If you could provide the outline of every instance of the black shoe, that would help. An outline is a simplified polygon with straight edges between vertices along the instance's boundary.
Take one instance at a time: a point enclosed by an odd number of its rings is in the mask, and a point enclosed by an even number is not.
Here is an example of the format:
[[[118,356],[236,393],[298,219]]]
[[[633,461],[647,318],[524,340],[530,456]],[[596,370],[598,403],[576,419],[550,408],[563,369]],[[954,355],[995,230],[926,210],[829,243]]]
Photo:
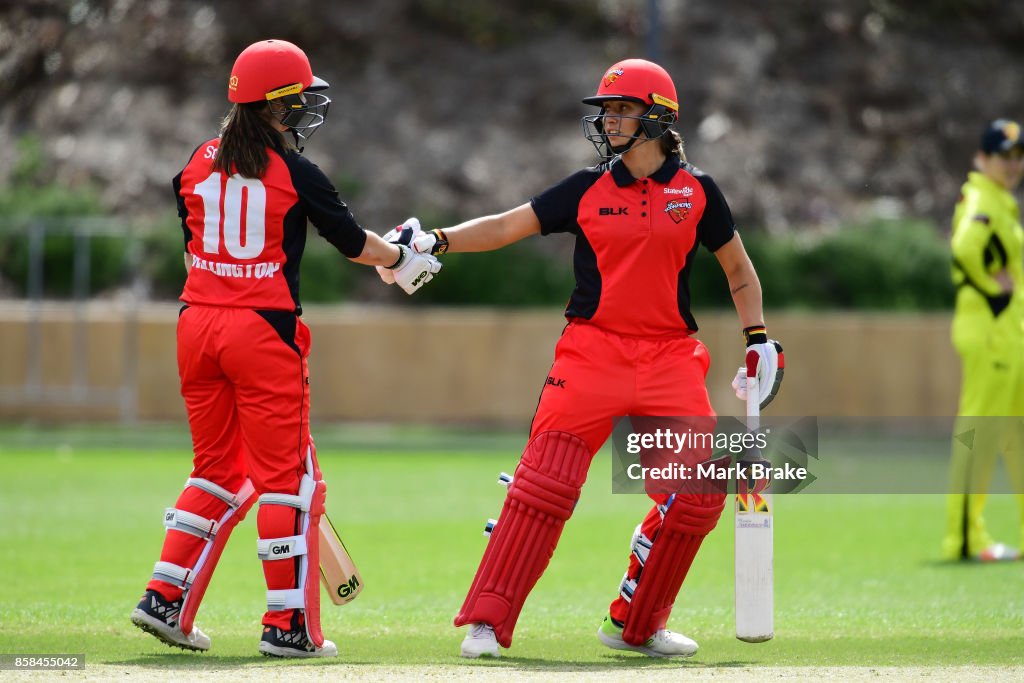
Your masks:
[[[149,633],[168,645],[192,651],[208,651],[211,644],[210,638],[195,626],[187,636],[183,633],[178,622],[183,600],[169,601],[153,590],[147,590],[131,615],[131,622],[145,632]]]
[[[274,657],[309,658],[318,657],[337,657],[337,648],[333,642],[325,639],[322,646],[317,648],[308,638],[305,628],[296,624],[297,620],[293,619],[293,628],[289,630],[283,630],[274,626],[265,626],[259,647],[259,651],[265,656]]]

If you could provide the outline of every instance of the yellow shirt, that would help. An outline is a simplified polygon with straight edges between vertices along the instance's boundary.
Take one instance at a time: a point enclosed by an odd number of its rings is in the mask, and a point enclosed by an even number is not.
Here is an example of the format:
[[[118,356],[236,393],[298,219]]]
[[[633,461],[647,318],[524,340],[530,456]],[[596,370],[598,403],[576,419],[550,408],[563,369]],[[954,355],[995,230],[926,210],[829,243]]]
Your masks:
[[[1024,330],[1024,231],[1020,224],[1020,211],[1016,201],[1010,192],[980,172],[971,172],[961,190],[961,198],[955,208],[952,226],[953,281],[957,287],[956,306],[953,335],[956,342],[959,332],[972,337],[997,320],[1003,325],[1013,321],[1017,330]],[[994,276],[1005,268],[1014,284],[1012,298],[1002,297],[1002,289]]]

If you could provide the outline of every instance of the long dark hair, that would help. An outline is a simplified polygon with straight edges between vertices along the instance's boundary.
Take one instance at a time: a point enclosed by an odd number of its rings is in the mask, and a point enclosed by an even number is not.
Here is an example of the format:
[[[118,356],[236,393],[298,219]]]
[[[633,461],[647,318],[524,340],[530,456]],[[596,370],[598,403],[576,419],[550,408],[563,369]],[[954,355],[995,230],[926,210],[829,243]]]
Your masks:
[[[247,178],[261,178],[269,164],[268,148],[284,152],[289,146],[287,139],[279,132],[273,128],[268,119],[268,104],[264,102],[234,104],[221,124],[219,149],[212,168],[230,175],[236,173]]]
[[[680,134],[673,130],[667,130],[659,139],[662,151],[667,155],[677,155],[681,161],[686,161],[684,146],[684,142]]]

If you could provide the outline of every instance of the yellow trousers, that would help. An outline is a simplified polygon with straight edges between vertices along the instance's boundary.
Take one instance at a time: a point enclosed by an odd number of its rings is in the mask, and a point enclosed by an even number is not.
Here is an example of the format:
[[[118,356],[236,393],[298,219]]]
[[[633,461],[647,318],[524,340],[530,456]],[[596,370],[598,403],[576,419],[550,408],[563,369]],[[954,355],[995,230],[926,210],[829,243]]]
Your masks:
[[[1024,342],[1011,323],[1013,318],[1003,315],[984,330],[961,319],[954,323],[954,341],[963,363],[963,376],[958,417],[952,444],[943,556],[951,560],[976,556],[994,543],[985,526],[983,513],[997,458],[1002,453],[1013,489],[1017,494],[1020,511],[1021,541],[1024,546]]]

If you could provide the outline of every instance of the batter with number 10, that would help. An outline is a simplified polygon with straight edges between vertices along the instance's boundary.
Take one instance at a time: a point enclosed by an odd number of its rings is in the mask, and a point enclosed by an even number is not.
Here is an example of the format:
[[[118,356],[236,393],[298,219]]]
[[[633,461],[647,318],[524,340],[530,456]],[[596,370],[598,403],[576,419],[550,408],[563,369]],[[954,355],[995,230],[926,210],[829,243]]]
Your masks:
[[[195,652],[209,650],[212,640],[194,625],[194,618],[229,535],[251,507],[257,504],[258,556],[262,562],[267,588],[259,652],[276,657],[335,657],[337,648],[322,632],[319,615],[319,529],[327,492],[309,430],[309,374],[310,332],[300,318],[299,269],[309,222],[351,262],[384,267],[410,295],[441,268],[435,258],[387,242],[359,225],[322,170],[300,154],[300,147],[324,121],[328,110],[327,83],[313,75],[306,53],[286,40],[265,40],[250,45],[236,59],[226,88],[231,107],[218,136],[199,145],[173,184],[183,231],[187,275],[177,327],[177,362],[194,448],[193,468],[175,505],[164,512],[165,542],[143,596],[131,615],[132,623],[168,644]]]

